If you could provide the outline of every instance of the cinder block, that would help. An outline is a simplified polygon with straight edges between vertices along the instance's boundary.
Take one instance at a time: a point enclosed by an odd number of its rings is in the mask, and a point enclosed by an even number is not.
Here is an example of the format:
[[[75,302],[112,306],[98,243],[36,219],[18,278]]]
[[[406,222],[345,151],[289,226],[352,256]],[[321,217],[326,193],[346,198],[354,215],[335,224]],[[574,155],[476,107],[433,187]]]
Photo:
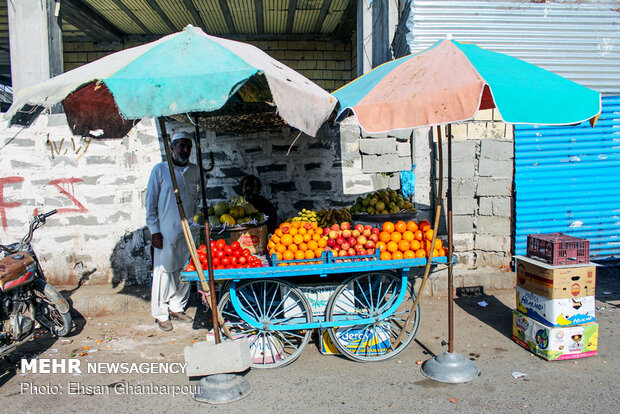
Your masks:
[[[248,369],[251,363],[250,348],[250,343],[248,338],[231,341],[231,340],[224,341],[219,344],[215,344],[213,340],[209,340],[195,343],[191,346],[186,346],[184,349],[185,362],[187,363],[186,369],[186,373],[189,377],[198,376],[204,376],[222,373],[242,372]]]
[[[505,134],[505,130],[506,124],[499,122],[488,122],[487,125],[488,136],[491,138],[496,139],[503,139]]]
[[[464,198],[473,197],[475,194],[475,181],[471,178],[464,178],[454,179],[453,177],[452,184],[452,191],[453,197],[458,198]],[[443,185],[447,190],[447,181],[446,179]]]
[[[476,158],[476,151],[477,145],[476,141],[472,140],[468,140],[464,141],[452,142],[452,160],[472,160]],[[445,144],[443,148],[442,156],[445,162],[447,162],[447,147]],[[437,146],[435,146],[436,150],[436,158],[438,158],[438,153]]]
[[[486,158],[498,160],[512,160],[514,157],[514,145],[513,141],[503,140],[485,139],[481,140],[480,147],[480,155],[482,158]]]
[[[489,109],[485,110],[479,110],[476,114],[473,119],[475,121],[490,121],[494,118],[493,117],[492,109]]]
[[[476,253],[476,266],[491,266],[497,268],[510,265],[510,257],[505,254],[501,252],[486,252],[482,251]]]
[[[493,215],[503,217],[510,217],[512,212],[511,198],[507,197],[497,197],[493,199]]]
[[[506,236],[501,236],[485,234],[477,233],[475,237],[475,249],[478,250],[490,251],[509,252],[510,250],[510,237]]]
[[[469,251],[474,249],[474,235],[470,233],[471,234],[453,234],[453,244],[455,252]]]
[[[511,192],[512,180],[508,178],[480,177],[478,183],[478,187],[476,192],[478,196],[510,196]]]
[[[397,154],[397,144],[396,139],[392,138],[367,138],[359,140],[359,149],[362,154],[372,154],[376,155],[383,154]]]
[[[489,216],[493,215],[493,198],[491,197],[480,197],[479,200],[479,205],[478,214],[481,215],[485,216]]]
[[[467,124],[468,131],[467,135],[469,139],[482,139],[487,137],[488,131],[487,133],[486,123],[474,122],[470,122],[472,123]]]
[[[465,198],[453,197],[453,201],[452,206],[454,215],[471,215],[473,216],[478,208],[478,204],[476,199],[472,197]],[[447,212],[447,200],[444,199],[442,208]]]
[[[455,234],[464,234],[473,233],[473,216],[469,215],[453,215],[453,225],[454,229],[453,230]]]
[[[453,140],[464,140],[468,138],[467,133],[467,124],[453,124],[451,128],[451,131]]]
[[[407,157],[398,157],[391,155],[362,155],[362,171],[367,173],[378,172],[384,172],[407,171],[411,169],[411,159]]]
[[[510,236],[511,232],[511,224],[510,219],[506,217],[484,216],[478,216],[476,222],[476,233],[481,234],[485,233],[488,234],[502,236]]]
[[[397,142],[396,144],[397,148],[397,152],[399,156],[404,157],[410,157],[411,155],[411,146],[409,142]]]
[[[472,159],[470,160],[452,160],[452,175],[453,179],[462,179],[473,178],[474,174],[477,164],[477,159]],[[444,176],[447,175],[447,164],[444,164],[444,171],[443,169]]]
[[[362,128],[361,132],[362,134],[362,138],[372,138],[376,139],[381,138],[388,138],[388,134],[386,133],[379,134],[377,133],[369,133],[365,131]]]
[[[513,162],[510,160],[499,160],[487,158],[480,158],[479,167],[479,177],[502,177],[511,178],[513,174]]]
[[[405,140],[409,140],[412,134],[413,129],[404,129],[400,130],[395,130],[390,132],[388,136],[393,137]]]

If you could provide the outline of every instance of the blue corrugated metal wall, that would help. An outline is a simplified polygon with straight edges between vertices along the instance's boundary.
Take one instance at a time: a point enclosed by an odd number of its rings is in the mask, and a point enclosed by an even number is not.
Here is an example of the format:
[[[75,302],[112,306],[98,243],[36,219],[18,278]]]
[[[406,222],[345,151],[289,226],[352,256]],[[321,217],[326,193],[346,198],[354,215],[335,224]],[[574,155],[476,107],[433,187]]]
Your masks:
[[[620,96],[603,97],[603,111],[594,129],[586,122],[576,126],[555,127],[526,125],[515,125],[515,173],[516,207],[515,254],[525,254],[527,234],[559,232],[590,240],[590,255],[599,258],[611,256],[620,256]]]

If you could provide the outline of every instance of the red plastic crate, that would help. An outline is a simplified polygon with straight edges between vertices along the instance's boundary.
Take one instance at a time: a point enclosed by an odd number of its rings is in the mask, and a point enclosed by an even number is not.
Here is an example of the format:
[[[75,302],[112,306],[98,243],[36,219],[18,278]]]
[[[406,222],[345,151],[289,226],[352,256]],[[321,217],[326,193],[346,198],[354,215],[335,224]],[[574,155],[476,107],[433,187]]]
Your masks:
[[[578,238],[559,233],[551,233],[549,234],[532,234],[527,236],[527,257],[533,258],[544,262],[551,265],[569,265],[574,264],[589,263],[589,240]]]

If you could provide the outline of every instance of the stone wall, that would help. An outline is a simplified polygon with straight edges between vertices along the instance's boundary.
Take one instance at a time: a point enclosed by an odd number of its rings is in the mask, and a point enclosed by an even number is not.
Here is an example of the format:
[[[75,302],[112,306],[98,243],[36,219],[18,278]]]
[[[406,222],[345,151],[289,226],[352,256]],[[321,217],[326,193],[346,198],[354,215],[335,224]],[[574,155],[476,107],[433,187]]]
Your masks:
[[[252,44],[313,81],[323,88],[329,91],[334,91],[355,78],[356,72],[354,50],[351,42],[307,41],[251,41],[245,42]],[[124,43],[114,42],[103,43],[64,41],[63,47],[64,70],[67,71],[88,63],[115,52],[143,44],[140,42],[128,42]]]
[[[92,283],[147,283],[150,264],[150,252],[145,243],[151,239],[146,228],[143,203],[145,189],[152,166],[162,159],[155,126],[152,120],[141,121],[125,138],[118,140],[95,141],[72,136],[63,114],[47,116],[42,114],[30,128],[12,127],[7,129],[5,120],[0,127],[0,146],[4,146],[0,156],[0,243],[10,243],[19,240],[25,234],[31,216],[57,208],[58,213],[49,218],[45,226],[36,231],[32,242],[48,278],[56,285],[75,285],[80,279]]]
[[[513,126],[503,123],[496,110],[481,111],[472,122],[452,126],[453,219],[455,252],[459,255],[459,262],[469,267],[489,266],[500,267],[509,265],[511,259],[512,241],[513,189],[514,155]],[[438,172],[438,153],[436,136],[436,129],[425,128],[414,131],[416,138],[416,147],[414,159],[416,163],[416,207],[422,211],[421,217],[431,219],[432,212],[429,206],[434,206],[436,179]],[[440,226],[440,233],[446,234],[445,212],[447,207],[444,201]],[[447,154],[446,140],[444,136],[444,161]],[[447,179],[443,184],[444,195],[447,188]],[[448,176],[446,171],[444,163],[444,177]]]

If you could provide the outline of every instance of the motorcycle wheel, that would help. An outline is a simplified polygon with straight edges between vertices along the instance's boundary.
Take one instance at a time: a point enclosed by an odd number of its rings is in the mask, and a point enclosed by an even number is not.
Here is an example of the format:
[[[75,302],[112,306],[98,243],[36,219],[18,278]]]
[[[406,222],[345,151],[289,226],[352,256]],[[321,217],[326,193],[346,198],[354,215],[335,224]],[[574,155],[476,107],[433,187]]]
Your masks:
[[[60,309],[68,309],[69,306],[67,302],[53,286],[42,279],[35,280],[35,319],[52,333],[57,336],[64,336],[68,335],[72,327],[72,318],[69,312],[61,313]]]

